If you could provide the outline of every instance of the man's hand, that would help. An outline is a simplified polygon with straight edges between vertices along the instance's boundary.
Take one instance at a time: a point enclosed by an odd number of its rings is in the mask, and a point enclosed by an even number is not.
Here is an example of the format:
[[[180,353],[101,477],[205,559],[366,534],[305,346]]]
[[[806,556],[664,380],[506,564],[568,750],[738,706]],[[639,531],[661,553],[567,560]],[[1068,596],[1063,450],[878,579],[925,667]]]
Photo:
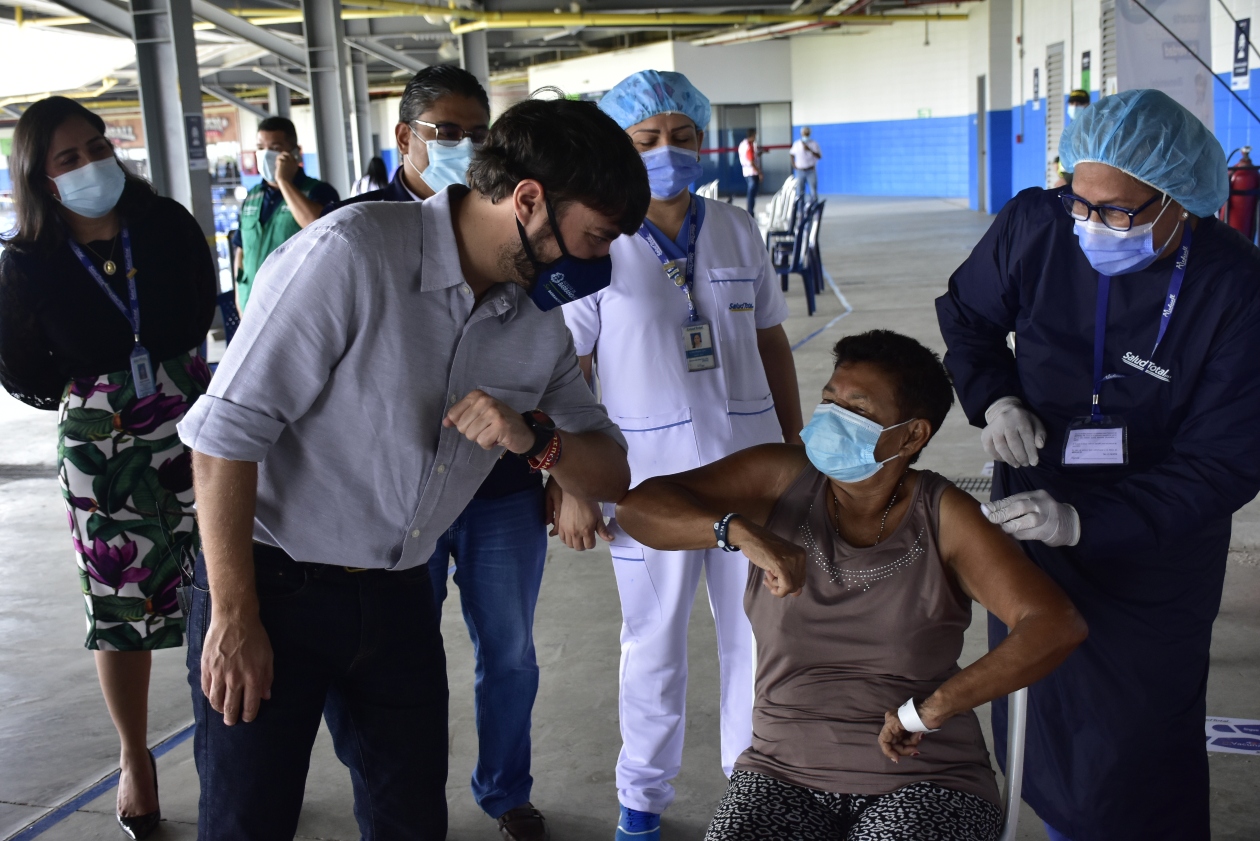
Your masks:
[[[556,525],[551,534],[560,536],[562,541],[571,548],[580,551],[597,547],[596,534],[606,542],[611,542],[614,537],[603,519],[601,505],[577,497],[571,494],[564,494]]]
[[[512,453],[520,454],[529,451],[535,444],[535,433],[525,422],[522,415],[506,404],[479,390],[474,390],[453,406],[443,421],[443,427],[454,427],[467,438],[487,450],[502,446]]]
[[[292,182],[296,176],[300,165],[298,158],[291,152],[286,151],[279,154],[275,164],[275,175],[278,182]]]
[[[270,700],[273,675],[273,653],[268,636],[256,612],[228,615],[212,609],[211,621],[204,640],[201,662],[201,688],[214,710],[223,714],[225,725],[232,726],[239,720],[249,723],[256,718],[262,700]]]
[[[764,570],[763,583],[775,596],[780,597],[799,593],[804,585],[806,554],[803,548],[787,541],[743,517],[736,517],[731,520],[729,535],[733,543],[738,546],[751,563]]]
[[[899,757],[908,756],[918,756],[920,752],[918,747],[925,733],[911,733],[904,728],[896,710],[892,710],[885,713],[885,723],[878,737],[878,742],[881,752],[895,763],[899,763]]]

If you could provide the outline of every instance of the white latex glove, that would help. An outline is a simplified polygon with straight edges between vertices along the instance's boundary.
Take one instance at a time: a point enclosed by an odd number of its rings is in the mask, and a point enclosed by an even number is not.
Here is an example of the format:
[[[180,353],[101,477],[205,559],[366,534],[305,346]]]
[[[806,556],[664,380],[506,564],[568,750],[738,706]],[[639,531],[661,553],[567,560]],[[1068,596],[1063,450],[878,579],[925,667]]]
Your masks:
[[[990,522],[1000,526],[1004,532],[1020,540],[1039,540],[1052,547],[1063,546],[1075,546],[1080,538],[1080,522],[1078,513],[1073,506],[1056,502],[1044,489],[1020,493],[983,504],[980,508]]]
[[[1016,467],[1035,466],[1039,460],[1038,450],[1045,444],[1046,431],[1042,422],[1015,397],[1009,396],[995,401],[985,412],[986,426],[982,432],[982,444],[987,453],[994,459]]]

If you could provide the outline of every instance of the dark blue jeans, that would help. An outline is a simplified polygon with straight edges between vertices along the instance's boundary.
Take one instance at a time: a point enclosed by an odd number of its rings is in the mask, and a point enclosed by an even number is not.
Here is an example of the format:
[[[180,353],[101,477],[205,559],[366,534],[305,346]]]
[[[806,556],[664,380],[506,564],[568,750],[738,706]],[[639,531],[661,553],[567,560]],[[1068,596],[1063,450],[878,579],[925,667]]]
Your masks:
[[[275,655],[271,695],[254,721],[227,727],[201,691],[201,654],[211,612],[204,558],[198,557],[188,631],[188,667],[196,724],[194,752],[200,783],[198,841],[291,841],[296,832],[312,748],[322,715],[326,720],[339,758],[350,770],[356,815],[363,841],[438,841],[446,837],[447,716],[448,696],[444,654],[428,570],[422,567],[402,572],[352,571],[320,564],[297,564],[279,549],[254,544],[261,618]]]
[[[474,499],[440,540],[428,564],[439,611],[447,592],[449,559],[455,559],[454,581],[459,588],[463,615],[475,652],[475,717],[478,736],[478,760],[470,783],[476,803],[493,818],[531,800],[531,719],[539,678],[532,633],[535,609],[541,585],[547,545],[543,490],[537,488],[494,499]]]
[[[745,176],[747,187],[747,212],[755,217],[755,203],[759,188],[761,178],[757,176]]]

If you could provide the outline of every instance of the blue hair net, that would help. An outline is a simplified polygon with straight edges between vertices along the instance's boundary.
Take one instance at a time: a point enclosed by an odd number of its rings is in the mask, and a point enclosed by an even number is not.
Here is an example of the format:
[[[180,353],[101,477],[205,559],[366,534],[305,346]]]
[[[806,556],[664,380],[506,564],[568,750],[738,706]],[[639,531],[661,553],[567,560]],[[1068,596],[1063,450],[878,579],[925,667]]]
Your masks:
[[[1112,166],[1166,194],[1197,217],[1213,216],[1229,196],[1227,164],[1221,145],[1205,125],[1189,111],[1166,94],[1156,89],[1134,89],[1105,97],[1082,111],[1064,131],[1059,144],[1061,166],[1067,172],[1073,172],[1079,162],[1097,162]]]
[[[699,130],[705,130],[711,118],[710,102],[683,74],[670,71],[643,70],[633,74],[620,82],[600,99],[598,107],[615,120],[623,130],[656,115],[666,113],[680,113],[691,119]]]

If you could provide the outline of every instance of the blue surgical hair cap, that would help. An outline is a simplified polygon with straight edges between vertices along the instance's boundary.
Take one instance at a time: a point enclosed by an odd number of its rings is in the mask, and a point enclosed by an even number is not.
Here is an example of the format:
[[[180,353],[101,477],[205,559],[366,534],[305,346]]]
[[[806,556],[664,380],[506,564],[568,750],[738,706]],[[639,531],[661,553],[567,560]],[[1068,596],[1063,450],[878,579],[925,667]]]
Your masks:
[[[1193,114],[1162,91],[1151,89],[1134,89],[1107,96],[1082,111],[1063,132],[1059,147],[1061,165],[1066,172],[1073,172],[1077,164],[1088,161],[1107,164],[1168,195],[1197,217],[1213,216],[1229,196],[1228,167],[1221,145],[1209,129]]]
[[[708,98],[691,84],[685,75],[671,71],[643,70],[628,76],[602,96],[598,104],[600,109],[614,119],[623,130],[654,116],[665,113],[679,113],[691,119],[699,130],[705,130],[711,118],[711,106]]]

